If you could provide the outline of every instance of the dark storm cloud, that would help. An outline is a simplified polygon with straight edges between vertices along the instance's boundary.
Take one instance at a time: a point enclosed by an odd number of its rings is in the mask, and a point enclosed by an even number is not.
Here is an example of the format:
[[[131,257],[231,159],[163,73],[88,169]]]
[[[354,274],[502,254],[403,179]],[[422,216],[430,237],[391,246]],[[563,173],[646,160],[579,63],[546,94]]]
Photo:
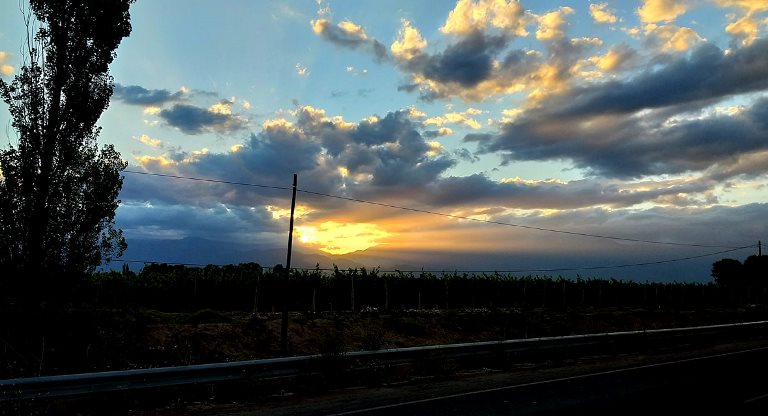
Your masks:
[[[675,174],[692,171],[699,171],[734,160],[741,154],[768,149],[766,117],[768,98],[758,99],[747,109],[737,114],[698,114],[704,108],[732,95],[768,89],[768,41],[757,41],[751,46],[725,54],[711,45],[702,46],[686,58],[671,61],[659,68],[651,69],[626,81],[612,82],[576,89],[544,101],[541,106],[528,110],[513,122],[503,125],[498,135],[480,134],[465,136],[464,142],[477,142],[479,153],[500,153],[505,163],[520,160],[570,160],[578,167],[600,175],[629,178],[657,174]]]
[[[481,175],[461,177],[443,177],[446,171],[456,165],[458,159],[478,159],[467,151],[434,155],[416,123],[411,121],[407,111],[397,111],[380,118],[373,117],[355,124],[327,118],[322,110],[304,106],[295,112],[296,122],[292,124],[284,121],[268,123],[260,133],[252,135],[242,147],[233,152],[211,154],[165,153],[174,164],[155,163],[149,168],[160,170],[170,166],[180,175],[288,187],[293,173],[299,174],[301,188],[317,192],[346,195],[363,199],[408,201],[432,207],[456,206],[460,207],[491,206],[519,209],[577,209],[597,205],[621,208],[663,199],[664,204],[691,205],[706,199],[714,186],[711,180],[626,183],[590,180],[568,182],[511,180],[498,182]],[[133,180],[124,187],[124,199],[129,200],[144,200],[151,196],[172,204],[214,204],[218,202],[229,204],[255,206],[286,198],[288,194],[270,189],[234,187],[222,184],[171,184],[156,185],[156,180],[138,184]],[[628,151],[635,156],[642,153],[633,149]],[[168,185],[178,189],[169,192]]]
[[[472,152],[465,148],[460,148],[462,149],[457,149],[453,151],[453,155],[457,158],[466,162],[473,163],[480,161],[480,158],[472,153]]]
[[[362,195],[379,198],[396,197],[402,192],[409,193],[437,180],[444,171],[454,165],[456,161],[448,156],[436,157],[427,155],[430,149],[405,110],[391,113],[381,118],[372,118],[354,125],[325,118],[323,111],[305,107],[296,111],[296,123],[279,122],[268,124],[259,134],[252,134],[242,147],[233,152],[209,154],[167,153],[165,157],[174,163],[145,161],[144,165],[154,171],[170,170],[180,175],[284,187],[288,187],[293,173],[299,174],[301,188],[324,193]],[[237,205],[262,205],[274,198],[285,198],[288,194],[260,188],[240,188],[222,184],[188,184],[171,182],[157,185],[158,181],[153,179],[132,178],[132,184],[125,184],[122,195],[125,200],[145,200],[151,197],[173,204],[192,203],[198,205],[207,200],[209,204],[219,201]],[[341,168],[347,169],[349,178],[345,181],[340,173]]]
[[[398,87],[399,91],[412,92],[419,89],[421,99],[428,101],[452,95],[462,95],[462,89],[473,88],[482,82],[492,79],[502,84],[512,85],[535,69],[535,65],[540,59],[534,54],[529,54],[524,50],[513,50],[500,60],[502,64],[498,68],[494,68],[494,61],[509,45],[511,36],[490,34],[479,30],[461,36],[457,42],[449,45],[441,52],[435,54],[419,53],[407,59],[400,59],[391,56],[386,46],[377,40],[368,37],[360,27],[350,22],[343,22],[337,25],[326,19],[320,19],[312,22],[313,30],[322,38],[340,47],[365,50],[379,61],[392,61],[402,70],[413,75],[419,75],[441,85],[440,90],[432,90],[426,84],[414,83],[405,84]],[[567,56],[574,56],[575,49],[582,49],[581,44],[572,44]],[[566,56],[563,52],[557,56]]]
[[[365,34],[362,28],[350,22],[344,22],[355,26],[355,30],[345,29],[325,19],[320,19],[312,22],[313,30],[322,38],[338,46],[353,49],[361,48],[366,49],[379,61],[383,61],[389,58],[387,47],[377,40],[369,38]]]
[[[152,232],[163,232],[160,230],[176,230],[181,233],[176,237],[193,235],[199,238],[212,238],[217,239],[223,234],[235,233],[244,229],[262,232],[277,231],[280,225],[271,220],[271,216],[266,209],[252,210],[246,207],[222,204],[214,204],[206,207],[182,205],[132,203],[125,204],[118,209],[121,226],[127,234],[146,234],[134,237],[152,237]]]
[[[691,171],[701,171],[720,163],[727,163],[741,154],[768,149],[768,127],[761,115],[768,99],[762,99],[755,102],[750,109],[736,115],[716,115],[703,118],[685,118],[668,123],[667,117],[655,117],[652,112],[642,117],[628,117],[614,115],[575,119],[556,118],[543,120],[523,118],[503,126],[499,135],[468,135],[463,139],[467,142],[478,142],[480,153],[500,153],[506,163],[518,160],[571,160],[577,167],[589,170],[598,175],[628,178],[662,174],[676,174]]]
[[[492,72],[493,60],[495,55],[506,46],[507,39],[503,36],[495,36],[487,35],[481,32],[474,32],[455,44],[449,46],[443,52],[431,56],[423,55],[410,60],[408,66],[413,71],[422,73],[428,78],[443,83],[455,82],[464,87],[471,87],[488,78]]]
[[[732,95],[762,90],[768,88],[768,39],[759,39],[749,46],[735,50],[728,54],[711,44],[704,44],[693,51],[689,57],[684,56],[661,64],[661,68],[653,67],[638,75],[625,81],[617,81],[574,89],[570,93],[555,97],[543,103],[544,113],[549,116],[570,117],[611,113],[629,113],[644,109],[650,109],[722,98]]]
[[[133,105],[152,106],[159,106],[163,104],[180,100],[184,94],[180,91],[173,92],[163,89],[157,89],[149,90],[140,86],[135,85],[125,86],[119,84],[115,84],[113,92],[113,98],[121,101],[127,104]]]
[[[496,206],[514,209],[577,209],[595,206],[609,206],[615,208],[628,207],[660,198],[682,194],[695,194],[710,191],[712,184],[704,181],[649,182],[633,184],[629,183],[615,183],[592,180],[579,180],[566,183],[555,181],[531,181],[513,180],[502,182],[493,181],[481,173],[468,176],[444,178],[430,185],[423,194],[423,201],[432,206]],[[679,205],[691,205],[699,200],[693,198],[689,200],[678,200]]]
[[[237,115],[214,112],[210,110],[192,105],[186,104],[175,104],[171,108],[162,110],[157,114],[169,125],[178,128],[183,132],[187,134],[194,135],[212,131],[220,133],[230,133],[244,129],[247,123]]]
[[[547,43],[548,57],[522,49],[508,49],[512,38],[502,35],[492,35],[478,31],[461,38],[457,43],[448,46],[443,52],[432,55],[421,53],[410,59],[397,61],[398,67],[415,77],[425,78],[432,82],[410,83],[399,86],[397,90],[409,92],[418,91],[421,99],[427,101],[454,96],[459,96],[472,101],[482,101],[514,85],[527,85],[534,89],[538,80],[536,72],[544,62],[549,65],[549,71],[554,72],[553,78],[565,83],[572,75],[571,67],[589,50],[595,48],[596,44],[590,41],[559,39]],[[482,85],[485,81],[489,85]]]

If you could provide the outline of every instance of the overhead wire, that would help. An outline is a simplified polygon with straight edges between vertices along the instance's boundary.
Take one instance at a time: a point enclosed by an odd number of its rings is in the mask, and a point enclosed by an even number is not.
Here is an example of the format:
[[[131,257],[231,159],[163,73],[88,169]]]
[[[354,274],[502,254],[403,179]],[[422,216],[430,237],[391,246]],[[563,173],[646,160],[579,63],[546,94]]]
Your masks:
[[[540,272],[584,271],[608,269],[613,269],[664,264],[685,261],[718,255],[754,247],[754,245],[750,245],[716,252],[671,259],[627,264],[595,266],[552,268],[536,268],[481,270],[458,270],[460,269],[426,270],[422,269],[416,270],[405,270],[397,269],[387,270],[375,269],[381,273],[429,273],[433,274],[442,273],[492,274],[495,273],[507,274],[511,273]],[[180,265],[194,267],[219,266],[219,267],[226,266],[229,264],[212,264],[190,263],[157,261],[147,260],[129,260],[115,259],[111,262],[154,264]],[[320,271],[334,271],[334,268],[304,268],[292,267],[291,270]],[[345,270],[340,267],[339,270]]]
[[[121,172],[132,174],[152,176],[188,180],[204,182],[217,183],[233,185],[253,187],[270,189],[285,190],[292,190],[292,187],[286,187],[240,182],[230,181],[202,178],[154,173],[128,170],[124,170]]]
[[[665,245],[707,248],[718,248],[739,249],[742,247],[719,245],[713,245],[693,243],[681,243],[629,238],[596,234],[577,232],[539,227],[505,222],[482,219],[421,209],[417,208],[405,207],[389,204],[347,197],[305,190],[297,189],[297,192],[350,201],[420,213],[446,217],[457,219],[526,229],[585,237],[597,238],[631,242]]]
[[[389,208],[456,219],[518,228],[538,231],[585,237],[605,239],[619,241],[662,245],[690,247],[740,249],[741,247],[726,245],[716,245],[696,243],[684,243],[622,237],[589,233],[571,231],[490,220],[440,212],[373,201],[313,191],[297,188],[297,192],[312,195]],[[292,187],[287,187],[221,180],[183,176],[124,170],[125,173],[145,175],[225,184],[281,190],[292,190]]]

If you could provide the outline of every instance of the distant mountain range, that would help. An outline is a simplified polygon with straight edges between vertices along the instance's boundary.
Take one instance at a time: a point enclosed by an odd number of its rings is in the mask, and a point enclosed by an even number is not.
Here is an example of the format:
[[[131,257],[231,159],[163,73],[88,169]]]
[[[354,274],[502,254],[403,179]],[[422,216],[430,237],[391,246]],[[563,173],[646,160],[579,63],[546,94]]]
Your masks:
[[[622,258],[588,257],[578,254],[485,253],[417,252],[398,250],[382,246],[343,255],[334,255],[294,247],[292,258],[292,267],[313,269],[317,266],[322,269],[331,269],[335,265],[341,269],[358,268],[411,271],[514,271],[514,275],[522,276],[526,275],[612,278],[642,281],[711,281],[709,274],[712,263],[721,257],[707,257],[684,262],[639,267],[599,268],[599,266],[639,263],[652,259],[673,257],[668,253],[646,254],[642,255],[631,253]],[[246,247],[236,243],[197,238],[186,238],[177,240],[128,240],[129,247],[122,259],[131,261],[130,266],[132,270],[140,270],[144,262],[182,263],[191,265],[257,263],[264,267],[272,267],[278,264],[286,265],[287,248],[262,246]],[[580,268],[583,270],[551,270],[561,268]],[[111,267],[117,269],[123,264],[116,262]]]

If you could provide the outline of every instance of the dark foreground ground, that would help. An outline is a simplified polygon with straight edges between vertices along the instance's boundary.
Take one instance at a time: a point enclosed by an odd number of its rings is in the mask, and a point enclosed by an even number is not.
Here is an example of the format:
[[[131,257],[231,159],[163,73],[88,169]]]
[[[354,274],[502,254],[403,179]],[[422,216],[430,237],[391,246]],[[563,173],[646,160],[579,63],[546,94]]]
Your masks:
[[[280,313],[256,314],[206,309],[194,312],[167,312],[138,308],[114,309],[79,307],[49,315],[36,317],[3,315],[3,335],[0,340],[0,378],[6,378],[185,365],[276,357],[280,355]],[[768,309],[757,305],[737,308],[681,310],[613,308],[521,309],[476,309],[444,310],[430,309],[381,312],[290,313],[288,343],[289,355],[338,354],[348,351],[567,335],[682,327],[764,320],[768,318]]]

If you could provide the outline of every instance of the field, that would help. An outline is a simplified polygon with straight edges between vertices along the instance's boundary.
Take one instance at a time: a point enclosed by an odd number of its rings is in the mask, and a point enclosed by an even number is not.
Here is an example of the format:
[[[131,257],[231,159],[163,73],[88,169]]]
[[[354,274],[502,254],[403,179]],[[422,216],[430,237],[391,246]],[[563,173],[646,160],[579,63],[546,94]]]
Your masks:
[[[622,282],[614,280],[582,279],[575,280],[530,276],[383,275],[365,270],[335,271],[331,274],[314,271],[293,274],[287,282],[289,297],[288,351],[289,355],[336,354],[348,351],[467,342],[679,327],[768,319],[764,288],[732,288],[708,284],[673,284]],[[181,365],[274,357],[280,355],[281,291],[284,277],[247,264],[228,268],[186,268],[174,266],[150,266],[138,274],[99,273],[80,283],[67,302],[24,304],[10,298],[3,301],[0,378]]]

